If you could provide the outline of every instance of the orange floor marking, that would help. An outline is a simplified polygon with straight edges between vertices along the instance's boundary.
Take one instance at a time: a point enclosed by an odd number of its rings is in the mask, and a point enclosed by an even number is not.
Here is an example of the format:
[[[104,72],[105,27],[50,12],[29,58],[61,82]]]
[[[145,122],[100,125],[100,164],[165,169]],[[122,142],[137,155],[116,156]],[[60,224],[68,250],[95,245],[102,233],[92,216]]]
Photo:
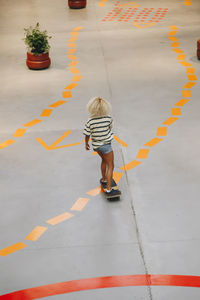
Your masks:
[[[184,53],[181,49],[177,48],[175,48],[171,50],[177,53]]]
[[[169,36],[173,36],[176,35],[177,31],[172,31],[168,33]]]
[[[185,2],[185,5],[189,6],[190,4],[191,6],[191,2]]]
[[[172,30],[178,30],[177,26],[173,25],[172,25],[168,27]]]
[[[68,66],[69,67],[75,67],[78,63],[78,61],[73,61],[69,63]]]
[[[68,47],[71,48],[76,48],[76,44],[74,43],[68,43]]]
[[[182,87],[185,88],[192,88],[195,84],[196,86],[196,82],[188,82],[187,84]]]
[[[47,227],[36,226],[33,230],[25,239],[25,240],[29,240],[34,241],[38,240],[43,233],[44,235],[44,232],[49,228]]]
[[[100,7],[102,7],[106,4],[102,3],[98,3],[99,8]]]
[[[0,144],[0,149],[2,149],[8,146],[9,146],[15,142],[17,141],[13,140],[10,139]]]
[[[74,74],[80,74],[80,71],[76,68],[70,68],[69,70]]]
[[[96,196],[101,193],[102,193],[102,191],[101,186],[98,186],[98,187],[91,190],[86,193],[87,194],[91,196]]]
[[[168,36],[168,40],[169,39],[174,42],[179,40],[177,39],[179,38],[177,38],[173,36],[172,37]]]
[[[0,250],[0,256],[6,256],[10,254],[20,250],[28,246],[23,243],[19,242],[19,243],[14,244],[6,248]]]
[[[185,61],[182,61],[178,63],[180,63],[180,64],[186,67],[193,66],[191,64]]]
[[[134,160],[129,163],[119,168],[122,170],[128,171],[129,170],[141,164],[141,162],[139,161]]]
[[[177,58],[177,60],[184,60],[186,57],[186,55],[178,55]]]
[[[68,59],[71,60],[77,60],[77,57],[74,55],[67,55]]]
[[[80,81],[82,77],[81,75],[74,75],[72,79],[72,81]]]
[[[72,98],[72,96],[71,91],[63,91],[62,94],[63,98]]]
[[[146,23],[140,22],[142,23],[138,22],[135,22],[132,24],[139,28],[146,28],[154,25],[157,23]]]
[[[66,103],[67,103],[67,101],[61,100],[60,100],[48,106],[51,107],[56,108],[57,107]]]
[[[74,36],[78,36],[80,34],[77,32],[71,32],[71,35]]]
[[[124,147],[128,147],[128,145],[115,135],[114,134],[114,139],[120,144]]]
[[[122,7],[128,7],[126,6],[131,7],[139,7],[139,5],[134,2],[127,2],[129,3],[125,3],[117,6]]]
[[[163,140],[163,139],[155,137],[156,138],[154,138],[145,144],[143,144],[145,145],[143,146],[152,147],[156,145]]]
[[[178,47],[180,43],[176,42],[173,42],[171,45],[171,47]]]
[[[92,155],[97,155],[98,154],[95,150],[94,152],[93,150]]]
[[[167,127],[158,127],[157,130],[157,136],[167,136]]]
[[[15,133],[14,132],[13,137],[21,137],[25,134],[26,130],[27,129],[23,129],[19,128],[20,129],[17,129]]]
[[[58,215],[58,216],[48,220],[45,222],[47,223],[54,226],[55,225],[59,224],[60,223],[73,217],[74,215],[68,212],[67,212],[65,213],[64,213],[60,215]]]
[[[187,68],[186,71],[187,74],[194,74],[195,72],[195,68]]]
[[[171,117],[169,118],[161,124],[165,125],[170,125],[177,121],[179,118],[175,117]]]
[[[191,91],[189,90],[182,90],[182,96],[188,98],[186,97],[191,97]]]
[[[67,52],[67,54],[74,54],[76,51],[76,49],[69,49]]]
[[[181,109],[179,108],[171,108],[171,114],[174,115],[181,115]]]
[[[67,41],[69,42],[73,42],[77,40],[77,37],[72,37]]]
[[[70,89],[70,90],[74,88],[79,84],[76,83],[73,83],[69,84],[69,85],[64,88],[66,89]]]
[[[191,81],[196,81],[197,79],[196,75],[187,75],[188,79]]]
[[[87,204],[90,200],[89,198],[79,198],[74,204],[71,209],[73,212],[73,210],[78,211],[82,211]]]
[[[175,104],[177,106],[184,106],[188,101],[189,103],[190,99],[182,99]]]
[[[73,31],[78,31],[83,29],[83,27],[81,26],[79,26],[75,28],[74,27]]]
[[[146,159],[148,156],[150,150],[148,149],[140,149],[138,152],[137,157],[135,158],[140,159]]]
[[[35,119],[31,121],[23,125],[23,126],[28,127],[34,126],[35,125],[41,122],[42,122],[42,120],[36,119]]]
[[[51,114],[53,110],[51,109],[44,109],[40,116],[45,117],[49,117]]]
[[[118,184],[118,183],[124,174],[125,173],[119,172],[113,172],[113,178],[117,184]]]

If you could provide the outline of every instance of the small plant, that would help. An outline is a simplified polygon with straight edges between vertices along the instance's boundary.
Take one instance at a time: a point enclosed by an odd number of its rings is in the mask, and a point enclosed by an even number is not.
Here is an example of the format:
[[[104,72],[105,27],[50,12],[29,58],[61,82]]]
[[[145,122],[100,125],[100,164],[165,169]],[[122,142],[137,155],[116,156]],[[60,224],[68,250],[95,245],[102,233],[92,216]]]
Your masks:
[[[35,55],[37,55],[48,52],[50,48],[48,41],[48,40],[52,37],[47,35],[47,31],[40,31],[39,24],[38,22],[35,27],[34,29],[31,25],[29,28],[25,29],[24,28],[25,34],[25,38],[22,40],[24,40],[26,45],[29,52]]]

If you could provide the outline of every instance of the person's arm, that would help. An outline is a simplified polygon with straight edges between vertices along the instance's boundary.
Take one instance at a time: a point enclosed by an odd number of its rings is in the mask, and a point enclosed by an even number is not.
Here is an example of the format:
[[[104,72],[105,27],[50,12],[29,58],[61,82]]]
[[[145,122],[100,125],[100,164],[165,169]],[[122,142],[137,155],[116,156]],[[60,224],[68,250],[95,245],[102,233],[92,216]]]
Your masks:
[[[89,139],[90,136],[86,135],[85,138],[85,148],[86,150],[90,150]]]

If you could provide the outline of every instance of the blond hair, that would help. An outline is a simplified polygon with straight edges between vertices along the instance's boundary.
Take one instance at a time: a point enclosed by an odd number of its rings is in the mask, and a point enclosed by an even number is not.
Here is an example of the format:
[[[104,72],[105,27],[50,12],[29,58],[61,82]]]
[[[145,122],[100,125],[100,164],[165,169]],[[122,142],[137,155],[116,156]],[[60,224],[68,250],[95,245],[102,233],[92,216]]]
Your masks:
[[[110,103],[106,100],[100,97],[94,97],[88,102],[87,106],[88,112],[89,112],[91,117],[100,117],[108,115],[111,109],[111,107]]]

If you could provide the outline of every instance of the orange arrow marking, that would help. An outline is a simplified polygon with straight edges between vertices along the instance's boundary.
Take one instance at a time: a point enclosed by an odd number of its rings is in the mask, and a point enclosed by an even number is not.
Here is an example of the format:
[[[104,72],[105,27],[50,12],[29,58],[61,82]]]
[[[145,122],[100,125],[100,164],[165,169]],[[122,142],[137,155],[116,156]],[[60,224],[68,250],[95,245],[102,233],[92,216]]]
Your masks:
[[[77,143],[69,144],[61,146],[56,147],[57,145],[58,144],[67,136],[73,131],[68,131],[66,132],[58,139],[51,145],[49,146],[41,139],[40,138],[36,138],[37,141],[47,150],[52,150],[68,147],[78,145],[82,144],[81,143]]]
[[[135,22],[133,23],[136,27],[141,28],[146,28],[152,26],[153,26],[157,23],[143,23]]]

